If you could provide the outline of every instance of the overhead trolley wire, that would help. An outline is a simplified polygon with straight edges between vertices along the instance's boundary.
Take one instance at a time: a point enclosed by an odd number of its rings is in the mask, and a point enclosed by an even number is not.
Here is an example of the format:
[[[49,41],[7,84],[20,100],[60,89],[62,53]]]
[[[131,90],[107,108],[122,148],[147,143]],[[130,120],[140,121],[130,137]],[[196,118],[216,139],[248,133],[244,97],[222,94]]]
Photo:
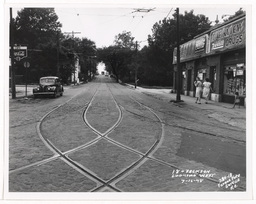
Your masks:
[[[169,12],[165,18],[167,19],[167,18],[173,9],[172,7]]]

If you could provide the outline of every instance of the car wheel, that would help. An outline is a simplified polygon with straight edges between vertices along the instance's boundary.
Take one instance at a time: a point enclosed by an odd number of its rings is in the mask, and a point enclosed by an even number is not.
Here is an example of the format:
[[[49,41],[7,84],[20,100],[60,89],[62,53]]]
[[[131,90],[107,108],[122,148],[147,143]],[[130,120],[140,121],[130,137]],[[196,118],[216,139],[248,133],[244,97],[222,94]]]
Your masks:
[[[54,92],[54,98],[57,98],[57,92]]]

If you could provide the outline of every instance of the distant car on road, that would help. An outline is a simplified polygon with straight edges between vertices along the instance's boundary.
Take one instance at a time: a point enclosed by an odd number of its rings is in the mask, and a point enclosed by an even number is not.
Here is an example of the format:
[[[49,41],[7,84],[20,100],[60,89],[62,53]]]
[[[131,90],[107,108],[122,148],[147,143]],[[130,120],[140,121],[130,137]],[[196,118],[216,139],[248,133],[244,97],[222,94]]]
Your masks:
[[[44,77],[40,78],[39,82],[39,86],[34,88],[33,89],[33,94],[34,98],[35,98],[40,95],[45,95],[57,97],[58,96],[62,96],[64,91],[63,85],[62,85],[60,80],[58,77],[54,76],[46,76],[48,77]]]

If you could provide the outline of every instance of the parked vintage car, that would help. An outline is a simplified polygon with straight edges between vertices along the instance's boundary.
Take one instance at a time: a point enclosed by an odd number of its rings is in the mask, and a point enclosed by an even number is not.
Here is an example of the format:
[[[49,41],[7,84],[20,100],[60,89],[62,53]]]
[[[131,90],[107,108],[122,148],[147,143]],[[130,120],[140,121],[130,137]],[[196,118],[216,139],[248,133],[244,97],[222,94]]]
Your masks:
[[[62,96],[64,91],[63,85],[62,85],[60,80],[58,77],[54,76],[46,76],[48,77],[44,77],[40,78],[39,82],[39,86],[34,88],[33,87],[33,92],[34,98],[35,98],[40,95],[45,95],[57,97],[58,96]]]

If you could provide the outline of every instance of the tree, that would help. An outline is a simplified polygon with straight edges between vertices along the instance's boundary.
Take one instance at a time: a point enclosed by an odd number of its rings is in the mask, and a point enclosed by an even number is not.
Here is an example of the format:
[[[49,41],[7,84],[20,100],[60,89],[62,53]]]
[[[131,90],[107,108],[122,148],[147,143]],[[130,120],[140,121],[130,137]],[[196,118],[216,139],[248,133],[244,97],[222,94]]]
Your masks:
[[[133,38],[131,32],[123,31],[123,32],[119,34],[116,36],[115,37],[114,44],[119,47],[121,48],[134,49],[135,49],[136,43],[134,41],[134,36]]]
[[[29,60],[31,65],[29,71],[31,71],[30,76],[34,81],[38,81],[38,78],[44,75],[55,75],[57,70],[57,49],[58,33],[60,33],[61,24],[58,20],[58,17],[55,12],[53,8],[25,8],[20,11],[14,21],[15,29],[14,36],[14,40],[15,44],[27,45],[28,49],[28,58],[25,60]],[[19,69],[21,76],[25,72],[21,61],[17,65]]]
[[[145,59],[143,64],[144,68],[140,66],[140,69],[144,69],[144,77],[147,77],[147,79],[140,78],[140,81],[144,81],[153,85],[172,85],[172,74],[173,64],[172,66],[173,58],[173,51],[177,44],[177,35],[176,24],[177,14],[175,13],[172,18],[166,18],[154,24],[152,30],[152,35],[148,35],[148,42],[149,46],[142,53]],[[180,42],[181,44],[193,39],[193,37],[209,29],[211,23],[208,18],[203,15],[194,15],[193,10],[189,12],[186,11],[184,15],[180,14]]]
[[[86,38],[81,38],[83,39],[78,42],[78,48],[77,46],[76,52],[79,53],[81,69],[81,76],[86,80],[88,76],[87,75],[88,71],[92,72],[94,74],[96,73],[97,57],[97,51],[96,47],[95,42],[92,41]]]
[[[224,22],[228,21],[236,17],[241,15],[246,14],[246,11],[243,10],[243,8],[241,8],[237,11],[236,11],[234,15],[229,16],[229,18],[225,19],[224,18]],[[224,14],[223,17],[225,16]]]
[[[30,48],[34,49],[39,48],[53,42],[56,42],[56,37],[57,31],[59,31],[62,26],[60,22],[58,21],[58,17],[55,12],[53,8],[25,8],[19,11],[17,16],[15,20],[15,26],[16,30],[14,38],[17,44],[27,44]]]
[[[134,41],[134,36],[133,38],[130,32],[123,31],[122,33],[115,36],[114,45],[100,49],[98,51],[98,55],[99,61],[103,61],[106,66],[106,70],[111,73],[113,73],[116,77],[117,82],[118,82],[120,78],[122,80],[126,80],[130,74],[131,64],[135,50],[136,43]]]

